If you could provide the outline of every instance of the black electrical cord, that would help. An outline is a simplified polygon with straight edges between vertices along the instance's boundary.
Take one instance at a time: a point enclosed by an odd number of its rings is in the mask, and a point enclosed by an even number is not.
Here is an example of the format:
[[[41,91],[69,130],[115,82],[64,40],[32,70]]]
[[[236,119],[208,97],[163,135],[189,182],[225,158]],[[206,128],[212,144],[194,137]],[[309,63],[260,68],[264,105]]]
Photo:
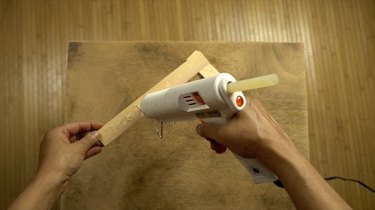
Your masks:
[[[361,185],[367,189],[368,190],[374,193],[375,193],[375,190],[370,187],[364,183],[362,181],[349,178],[346,178],[338,176],[332,176],[330,177],[324,177],[325,180],[328,181],[336,179],[339,179],[345,181],[349,181],[357,183]],[[285,188],[284,187],[281,181],[279,180],[277,180],[273,183],[277,186],[281,188]]]
[[[324,179],[328,181],[330,180],[339,179],[344,181],[348,181],[355,182],[361,185],[367,189],[368,190],[374,193],[375,193],[375,190],[370,187],[361,181],[359,180],[348,178],[346,178],[338,176],[332,176],[330,177],[324,177]]]

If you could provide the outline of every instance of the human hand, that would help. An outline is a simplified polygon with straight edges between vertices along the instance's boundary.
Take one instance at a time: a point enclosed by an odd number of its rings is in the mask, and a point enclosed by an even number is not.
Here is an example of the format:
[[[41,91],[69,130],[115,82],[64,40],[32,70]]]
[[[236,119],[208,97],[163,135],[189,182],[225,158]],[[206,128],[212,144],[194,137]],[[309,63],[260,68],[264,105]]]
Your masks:
[[[197,126],[197,133],[211,142],[211,146],[216,152],[220,153],[224,152],[227,147],[237,154],[245,158],[255,158],[262,162],[265,166],[276,174],[283,184],[297,209],[352,209],[330,186],[308,161],[298,151],[293,143],[279,125],[272,117],[262,106],[258,100],[252,99],[244,110],[236,115],[225,125],[221,125],[206,123]]]
[[[93,122],[77,122],[75,123],[70,123],[53,129],[47,132],[40,146],[38,170],[38,173],[63,175],[61,176],[65,179],[69,179],[80,167],[84,159],[91,157],[101,152],[102,145],[99,141],[100,135],[96,132],[92,132],[99,129],[102,125],[101,123]]]
[[[99,153],[102,145],[98,142],[100,135],[96,132],[92,132],[102,127],[102,124],[94,122],[77,122],[64,125],[53,129],[47,132],[43,140],[40,145],[38,170],[37,173],[29,184],[25,189],[13,202],[9,207],[9,210],[18,209],[51,209],[54,202],[61,194],[64,190],[70,178],[80,167],[84,159],[91,157]]]
[[[269,113],[266,111],[258,100],[252,99],[244,110],[236,115],[225,125],[221,125],[208,123],[204,123],[197,126],[197,133],[211,142],[211,148],[220,153],[224,152],[226,147],[235,153],[246,158],[256,158],[267,165],[272,164],[268,162],[275,160],[274,156],[283,152],[295,150],[295,147],[287,135]]]

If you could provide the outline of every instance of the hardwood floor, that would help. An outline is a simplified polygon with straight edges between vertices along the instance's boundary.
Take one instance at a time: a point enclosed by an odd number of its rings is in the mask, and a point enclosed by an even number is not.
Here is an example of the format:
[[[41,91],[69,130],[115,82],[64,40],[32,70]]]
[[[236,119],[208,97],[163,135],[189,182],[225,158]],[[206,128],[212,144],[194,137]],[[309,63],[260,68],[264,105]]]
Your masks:
[[[74,40],[114,41],[127,40],[177,40],[184,41],[195,40],[206,41],[210,40],[276,42],[303,42],[305,46],[307,71],[310,145],[311,161],[324,176],[336,175],[360,180],[375,188],[375,140],[375,111],[373,107],[375,92],[374,82],[375,50],[375,2],[371,0],[247,0],[220,1],[208,0],[141,0],[137,1],[103,0],[0,0],[0,103],[0,130],[2,134],[1,161],[1,173],[0,208],[4,209],[28,183],[36,169],[39,144],[46,130],[62,123],[63,111],[62,106],[67,54],[67,42]],[[339,181],[330,181],[330,183],[354,209],[370,209],[375,207],[375,195],[354,183]]]

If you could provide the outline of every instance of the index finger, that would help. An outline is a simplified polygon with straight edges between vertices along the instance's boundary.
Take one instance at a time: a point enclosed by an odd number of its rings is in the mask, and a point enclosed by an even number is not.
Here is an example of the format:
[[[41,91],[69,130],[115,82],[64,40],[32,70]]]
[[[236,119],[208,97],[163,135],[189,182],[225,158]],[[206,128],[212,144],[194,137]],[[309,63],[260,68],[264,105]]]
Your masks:
[[[97,130],[102,127],[103,124],[98,122],[90,121],[84,121],[80,122],[75,122],[66,124],[62,126],[63,129],[67,131],[68,137],[68,138],[72,136],[76,135],[83,132],[89,132],[95,130]]]

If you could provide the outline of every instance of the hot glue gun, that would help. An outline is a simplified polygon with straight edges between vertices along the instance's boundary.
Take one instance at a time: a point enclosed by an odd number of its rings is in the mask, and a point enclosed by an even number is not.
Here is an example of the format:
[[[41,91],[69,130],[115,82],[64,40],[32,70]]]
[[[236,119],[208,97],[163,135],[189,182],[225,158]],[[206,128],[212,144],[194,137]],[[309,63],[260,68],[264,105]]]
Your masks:
[[[205,78],[155,92],[145,95],[141,103],[141,110],[145,116],[159,121],[161,125],[159,136],[163,137],[163,124],[170,123],[186,120],[198,119],[207,122],[221,124],[226,124],[234,114],[244,109],[246,105],[246,99],[242,91],[271,86],[278,84],[278,78],[276,74],[273,74],[245,80],[238,81],[231,75],[227,73],[221,73],[216,76]],[[275,182],[278,178],[260,162],[255,159],[247,159],[234,154],[241,163],[250,173],[253,177],[255,183]]]

